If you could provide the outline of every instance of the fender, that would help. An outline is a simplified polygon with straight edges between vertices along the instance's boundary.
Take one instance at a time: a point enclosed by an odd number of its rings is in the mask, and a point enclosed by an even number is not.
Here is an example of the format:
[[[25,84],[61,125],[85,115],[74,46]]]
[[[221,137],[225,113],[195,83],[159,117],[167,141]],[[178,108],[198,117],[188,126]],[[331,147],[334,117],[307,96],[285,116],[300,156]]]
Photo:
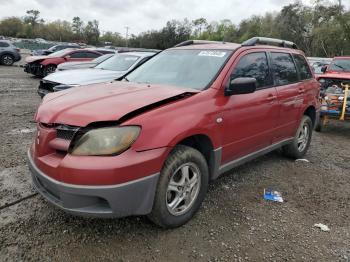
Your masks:
[[[215,94],[220,91],[216,89],[208,89],[194,96],[178,101],[174,102],[144,113],[122,123],[122,125],[137,125],[141,126],[142,130],[139,137],[132,147],[137,151],[143,151],[163,147],[173,147],[181,141],[188,137],[200,134],[207,136],[212,142],[214,149],[220,147],[221,141],[222,125],[216,121],[220,116],[221,110],[217,108],[221,106],[216,103]],[[205,99],[203,96],[207,96]]]

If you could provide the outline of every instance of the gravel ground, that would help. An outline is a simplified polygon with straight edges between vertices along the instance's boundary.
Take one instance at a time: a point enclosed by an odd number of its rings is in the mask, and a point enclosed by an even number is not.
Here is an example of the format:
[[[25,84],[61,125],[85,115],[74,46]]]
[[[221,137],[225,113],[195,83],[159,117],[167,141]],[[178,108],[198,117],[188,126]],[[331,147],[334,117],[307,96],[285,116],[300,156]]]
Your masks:
[[[211,185],[206,199],[197,215],[186,226],[173,230],[163,230],[158,228],[143,217],[133,217],[121,219],[88,219],[71,216],[51,206],[38,195],[34,195],[26,165],[26,152],[34,132],[33,114],[40,101],[36,92],[39,80],[24,73],[21,67],[0,67],[0,256],[0,261],[94,261],[98,259],[104,261],[350,261],[350,158],[349,154],[350,142],[350,124],[331,123],[322,134],[314,134],[311,147],[306,157],[311,163],[297,162],[285,158],[278,153],[274,152],[229,172]],[[271,186],[282,192],[285,203],[265,202],[262,197],[263,189]],[[315,222],[329,225],[330,232],[324,232],[314,226]],[[18,200],[18,203],[4,208],[4,206]]]

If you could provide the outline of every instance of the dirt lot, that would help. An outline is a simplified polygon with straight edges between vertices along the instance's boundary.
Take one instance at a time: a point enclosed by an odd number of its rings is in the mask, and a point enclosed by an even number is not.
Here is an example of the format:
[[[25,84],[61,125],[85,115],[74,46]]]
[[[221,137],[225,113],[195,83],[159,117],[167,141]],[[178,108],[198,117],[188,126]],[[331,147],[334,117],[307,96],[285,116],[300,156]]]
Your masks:
[[[35,110],[40,101],[36,93],[39,80],[31,77],[18,67],[0,67],[0,256],[0,261],[94,261],[98,259],[102,261],[277,261],[350,261],[350,125],[331,124],[322,134],[314,134],[312,145],[306,157],[311,163],[296,162],[287,159],[275,152],[233,170],[211,185],[206,199],[199,213],[186,226],[173,230],[163,230],[156,227],[143,217],[134,217],[116,220],[86,219],[68,215],[46,203],[39,195],[34,195],[26,164],[26,151],[33,135],[35,126],[32,121]],[[262,197],[263,189],[271,186],[282,192],[285,203],[265,202]],[[314,226],[315,222],[329,225],[330,232],[323,232]],[[18,200],[19,202],[8,207],[3,206]]]

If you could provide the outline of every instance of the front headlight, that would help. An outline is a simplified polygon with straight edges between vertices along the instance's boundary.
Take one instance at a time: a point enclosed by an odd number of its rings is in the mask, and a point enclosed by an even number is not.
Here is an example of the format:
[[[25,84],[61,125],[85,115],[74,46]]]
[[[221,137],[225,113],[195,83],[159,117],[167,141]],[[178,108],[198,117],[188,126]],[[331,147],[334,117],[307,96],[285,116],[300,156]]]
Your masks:
[[[71,154],[74,155],[88,155],[92,156],[111,155],[116,155],[121,153],[127,150],[136,140],[140,132],[141,128],[137,126],[125,126],[123,127],[112,127],[100,128],[93,130],[89,131],[80,137],[73,147]]]
[[[79,86],[81,85],[75,84],[68,85],[62,84],[60,85],[58,85],[53,87],[53,91],[56,92],[62,91],[70,88]]]

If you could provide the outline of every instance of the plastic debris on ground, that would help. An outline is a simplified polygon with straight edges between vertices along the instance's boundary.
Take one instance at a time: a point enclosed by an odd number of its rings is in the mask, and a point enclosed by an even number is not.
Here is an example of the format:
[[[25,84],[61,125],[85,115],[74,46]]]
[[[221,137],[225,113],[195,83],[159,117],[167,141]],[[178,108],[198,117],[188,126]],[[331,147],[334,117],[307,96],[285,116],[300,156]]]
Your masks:
[[[310,161],[306,159],[296,159],[295,162],[302,162],[309,163]]]
[[[326,232],[330,231],[329,227],[326,225],[319,223],[318,224],[314,224],[314,227],[316,227],[320,229],[325,232]]]
[[[273,189],[264,189],[264,199],[267,200],[276,202],[280,202],[280,203],[284,202],[284,201],[282,197],[281,193]]]

